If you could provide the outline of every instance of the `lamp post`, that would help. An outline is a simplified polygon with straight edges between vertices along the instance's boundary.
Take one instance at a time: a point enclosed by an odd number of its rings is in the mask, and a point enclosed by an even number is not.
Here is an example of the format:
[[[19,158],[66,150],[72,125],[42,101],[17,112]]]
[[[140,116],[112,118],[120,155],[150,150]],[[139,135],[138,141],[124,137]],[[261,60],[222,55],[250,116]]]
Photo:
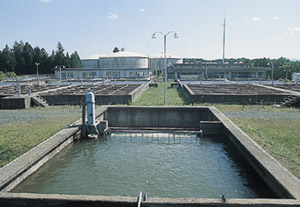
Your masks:
[[[272,70],[271,76],[272,82],[272,86],[274,82],[274,66],[273,62],[271,62]],[[269,65],[270,65],[270,63],[266,64]]]
[[[166,39],[169,34],[174,33],[174,38],[178,38],[178,36],[176,32],[174,31],[169,31],[169,32],[165,34],[161,32],[156,32],[152,34],[152,39],[156,39],[156,34],[161,34],[164,38],[164,106],[166,103],[166,89],[167,73],[167,65],[166,48]]]
[[[39,63],[35,63],[37,71],[37,83],[39,86],[39,79],[38,66],[41,64]]]
[[[287,69],[283,71],[286,72],[285,81],[285,83],[284,83],[285,85],[288,77],[288,74],[290,71],[291,70],[287,70]]]
[[[61,69],[66,67],[63,65],[59,66],[61,65],[54,66],[56,67],[54,68],[59,69],[59,77],[61,83]]]

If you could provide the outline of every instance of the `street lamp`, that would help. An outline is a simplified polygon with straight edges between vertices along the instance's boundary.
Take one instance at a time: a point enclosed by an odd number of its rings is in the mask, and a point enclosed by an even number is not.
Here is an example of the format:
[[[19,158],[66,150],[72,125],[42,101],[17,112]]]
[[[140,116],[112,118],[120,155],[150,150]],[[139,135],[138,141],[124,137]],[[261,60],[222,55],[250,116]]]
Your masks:
[[[289,70],[286,69],[286,70],[283,71],[286,72],[285,81],[285,85],[288,77],[288,73],[291,71]]]
[[[59,66],[61,65],[54,66],[56,67],[54,68],[59,69],[59,77],[61,83],[61,69],[66,67],[63,65]]]
[[[174,38],[178,38],[178,36],[176,32],[174,31],[169,31],[169,32],[165,34],[161,32],[156,32],[152,34],[152,39],[156,39],[156,34],[161,34],[164,38],[164,106],[166,103],[166,89],[167,73],[167,65],[166,48],[166,39],[169,34],[174,33]]]
[[[272,80],[272,85],[274,81],[274,66],[273,62],[271,62],[272,70],[271,76]],[[270,65],[270,63],[266,64],[269,65]]]
[[[38,66],[41,64],[39,63],[35,63],[37,71],[37,83],[39,86],[39,79]]]

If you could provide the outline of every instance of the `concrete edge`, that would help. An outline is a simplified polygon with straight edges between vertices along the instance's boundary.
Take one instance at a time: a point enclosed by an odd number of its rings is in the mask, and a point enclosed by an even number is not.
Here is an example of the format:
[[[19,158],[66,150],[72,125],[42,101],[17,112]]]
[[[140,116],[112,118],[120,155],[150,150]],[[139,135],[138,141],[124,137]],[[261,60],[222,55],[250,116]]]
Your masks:
[[[286,94],[291,95],[300,96],[300,92],[288,90],[289,89],[276,88],[278,87],[263,85],[264,84],[251,83],[254,85],[265,88],[276,90],[278,91],[288,93]]]
[[[132,102],[138,97],[143,93],[141,92],[143,92],[149,88],[149,83],[150,85],[151,81],[147,81],[149,82],[142,84],[138,87],[132,91],[127,95],[130,95],[131,96],[131,100]]]
[[[276,180],[281,186],[283,188],[289,192],[298,202],[300,205],[300,180],[290,172],[273,157],[260,146],[253,140],[244,132],[239,128],[228,118],[223,114],[215,107],[209,107],[211,111],[219,120],[223,122],[225,129],[234,135],[233,137],[236,137],[237,141],[242,144],[249,153],[255,158],[257,162],[259,162],[262,167],[269,172],[269,175],[273,176],[274,180]],[[253,164],[252,161],[248,163]],[[250,160],[246,158],[248,161]]]
[[[100,207],[109,206],[137,206],[137,197],[108,196],[86,195],[71,195],[49,194],[16,193],[0,193],[0,204],[4,205],[13,201],[14,204],[23,204],[17,206],[27,206],[31,205],[34,206],[45,205],[45,202],[49,206],[69,206],[73,205],[78,206],[78,205],[85,206],[83,205]],[[263,206],[294,206],[299,207],[300,205],[297,201],[289,199],[279,199],[281,200],[273,199],[232,199],[228,198],[225,203],[220,200],[222,199],[212,198],[148,198],[147,201],[142,201],[142,206],[152,206],[150,207],[157,206],[213,206],[217,207],[222,206],[256,206],[254,207]]]
[[[0,169],[0,191],[9,191],[28,176],[36,170],[43,164],[46,162],[56,154],[68,144],[72,142],[69,138],[73,139],[76,134],[79,130],[79,127],[72,128],[67,128],[60,131],[36,146],[22,155],[1,168]],[[66,144],[63,143],[66,142]]]
[[[194,95],[196,94],[191,90],[187,84],[183,84],[183,87],[188,91],[189,95],[193,96]]]

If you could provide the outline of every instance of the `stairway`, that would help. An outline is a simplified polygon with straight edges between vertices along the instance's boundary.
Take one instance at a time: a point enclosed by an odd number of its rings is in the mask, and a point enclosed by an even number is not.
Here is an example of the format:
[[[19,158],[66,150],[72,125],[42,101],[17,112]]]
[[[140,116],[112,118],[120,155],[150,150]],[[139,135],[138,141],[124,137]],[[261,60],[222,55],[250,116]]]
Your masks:
[[[36,95],[31,96],[32,101],[39,106],[46,107],[50,106],[49,105],[46,100],[39,95],[38,94],[34,94]]]
[[[283,99],[280,104],[280,107],[300,107],[300,96],[296,96],[292,95],[293,96],[289,96]]]

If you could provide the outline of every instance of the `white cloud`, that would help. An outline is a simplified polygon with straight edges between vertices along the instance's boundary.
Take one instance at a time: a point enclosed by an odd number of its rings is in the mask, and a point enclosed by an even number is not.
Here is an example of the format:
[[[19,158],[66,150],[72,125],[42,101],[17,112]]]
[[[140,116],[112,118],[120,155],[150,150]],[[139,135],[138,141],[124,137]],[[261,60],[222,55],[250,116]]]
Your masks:
[[[53,0],[39,0],[40,2],[45,3],[51,2]]]
[[[273,16],[273,18],[272,16],[273,20],[280,20],[280,17],[278,16]]]
[[[144,13],[145,11],[146,10],[142,8],[141,7],[140,12]]]
[[[251,17],[252,22],[253,21],[257,21],[255,22],[260,21],[261,21],[263,20],[259,17]]]
[[[117,14],[113,13],[109,13],[106,17],[113,20],[120,18],[119,17]]]
[[[285,34],[291,34],[300,33],[300,27],[299,27],[293,26],[295,27],[288,27],[285,32]]]

